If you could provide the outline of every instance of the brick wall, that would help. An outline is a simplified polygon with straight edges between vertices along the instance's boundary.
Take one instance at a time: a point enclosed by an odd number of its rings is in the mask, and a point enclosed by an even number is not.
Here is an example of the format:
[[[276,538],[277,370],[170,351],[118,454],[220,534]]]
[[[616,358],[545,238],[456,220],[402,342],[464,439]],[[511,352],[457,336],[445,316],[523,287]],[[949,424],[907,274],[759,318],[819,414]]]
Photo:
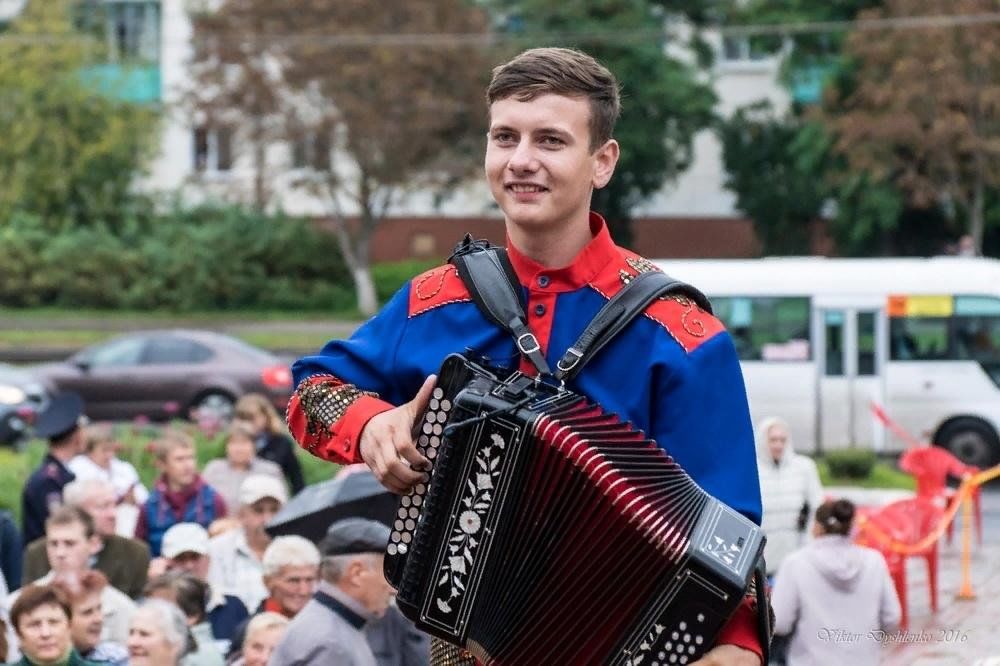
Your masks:
[[[758,256],[758,245],[749,220],[738,218],[645,218],[635,221],[633,229],[635,252],[650,258],[736,258]],[[472,233],[475,238],[486,238],[495,243],[502,243],[505,237],[502,219],[496,218],[469,217],[465,218],[393,218],[383,221],[375,233],[372,246],[373,262],[394,261],[411,258],[445,258],[465,233]]]

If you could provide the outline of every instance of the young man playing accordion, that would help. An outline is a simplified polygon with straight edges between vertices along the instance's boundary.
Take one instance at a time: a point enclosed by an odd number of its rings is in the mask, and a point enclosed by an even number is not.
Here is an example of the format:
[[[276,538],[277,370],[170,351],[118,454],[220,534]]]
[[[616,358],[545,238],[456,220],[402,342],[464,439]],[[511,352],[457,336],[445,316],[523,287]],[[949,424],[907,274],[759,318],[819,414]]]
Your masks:
[[[648,261],[613,243],[604,220],[589,209],[593,190],[609,183],[620,154],[612,134],[620,107],[617,82],[609,71],[587,55],[565,48],[530,49],[495,70],[487,94],[490,121],[484,169],[492,193],[504,214],[509,258],[527,298],[527,323],[552,367],[603,305],[637,274],[654,269]],[[347,340],[333,340],[319,354],[299,359],[293,369],[298,388],[289,405],[288,422],[297,441],[313,454],[340,463],[366,462],[387,489],[404,493],[420,480],[427,461],[416,449],[410,433],[433,391],[436,372],[446,355],[466,350],[534,372],[509,335],[486,319],[451,264],[429,270],[406,284],[379,313]],[[614,338],[576,378],[571,388],[636,426],[664,448],[705,491],[759,525],[761,506],[752,430],[743,380],[734,345],[719,321],[684,297],[659,298]],[[754,603],[745,598],[710,650],[696,664],[759,665],[763,653]]]

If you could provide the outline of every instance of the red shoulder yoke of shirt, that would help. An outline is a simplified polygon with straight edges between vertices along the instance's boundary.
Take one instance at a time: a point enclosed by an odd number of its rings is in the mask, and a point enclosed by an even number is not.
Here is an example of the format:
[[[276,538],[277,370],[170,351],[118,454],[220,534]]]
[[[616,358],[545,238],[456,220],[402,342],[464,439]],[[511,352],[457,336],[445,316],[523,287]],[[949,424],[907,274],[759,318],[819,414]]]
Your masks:
[[[725,330],[723,324],[711,314],[700,308],[688,298],[678,294],[660,298],[646,308],[644,315],[656,322],[672,336],[685,351],[690,353],[706,342]],[[623,248],[617,248],[619,257],[612,262],[591,282],[591,286],[609,300],[632,279],[641,273],[659,269],[648,260]]]
[[[429,310],[451,303],[471,301],[471,295],[459,276],[455,267],[449,263],[429,270],[417,276],[411,281],[408,305],[408,317],[412,317],[423,313]]]

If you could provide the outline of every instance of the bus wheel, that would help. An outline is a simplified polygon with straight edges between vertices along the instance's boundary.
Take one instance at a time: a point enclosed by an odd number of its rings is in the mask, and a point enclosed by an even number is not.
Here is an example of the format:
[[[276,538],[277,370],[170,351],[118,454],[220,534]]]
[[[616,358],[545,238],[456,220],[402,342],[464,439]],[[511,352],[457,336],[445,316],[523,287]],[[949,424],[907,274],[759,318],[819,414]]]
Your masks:
[[[935,441],[965,463],[982,468],[986,468],[995,465],[1000,459],[1000,441],[992,427],[987,423],[977,418],[967,417],[961,417],[946,423],[939,431]]]

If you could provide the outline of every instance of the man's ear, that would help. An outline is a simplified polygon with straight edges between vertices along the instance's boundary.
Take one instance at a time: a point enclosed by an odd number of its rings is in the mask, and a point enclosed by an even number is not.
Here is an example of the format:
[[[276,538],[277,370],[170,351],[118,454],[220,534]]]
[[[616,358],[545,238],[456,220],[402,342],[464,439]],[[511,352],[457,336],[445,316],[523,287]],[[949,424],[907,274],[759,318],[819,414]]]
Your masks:
[[[620,147],[616,140],[610,139],[594,152],[595,163],[594,164],[594,173],[592,182],[594,189],[600,189],[607,185],[612,176],[618,160],[620,156]]]
[[[91,555],[95,555],[101,551],[103,544],[101,537],[95,534],[89,538],[88,543],[89,550]]]

